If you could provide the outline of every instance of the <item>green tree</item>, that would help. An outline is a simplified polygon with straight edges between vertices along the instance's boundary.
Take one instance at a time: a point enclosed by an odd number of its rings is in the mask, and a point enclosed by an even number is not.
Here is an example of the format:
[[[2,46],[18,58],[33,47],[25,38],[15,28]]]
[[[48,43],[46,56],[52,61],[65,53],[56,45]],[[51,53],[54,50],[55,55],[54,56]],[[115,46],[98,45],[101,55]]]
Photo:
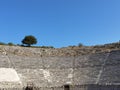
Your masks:
[[[33,36],[31,35],[27,35],[29,36],[25,36],[23,40],[21,42],[26,45],[30,47],[32,45],[37,43],[37,39]]]

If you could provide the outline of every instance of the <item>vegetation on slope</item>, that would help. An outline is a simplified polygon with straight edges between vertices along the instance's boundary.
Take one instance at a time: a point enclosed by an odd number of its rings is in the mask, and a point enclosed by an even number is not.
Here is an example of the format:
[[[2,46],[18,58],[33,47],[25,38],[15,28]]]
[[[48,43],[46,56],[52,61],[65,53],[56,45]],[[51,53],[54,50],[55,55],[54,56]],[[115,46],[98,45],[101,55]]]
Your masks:
[[[117,43],[111,43],[102,45],[88,46],[81,45],[75,46],[71,46],[60,48],[55,48],[51,46],[36,46],[26,47],[17,45],[13,46],[11,45],[15,45],[10,43],[8,44],[3,45],[5,44],[3,44],[0,46],[0,50],[1,50],[0,52],[4,52],[3,51],[3,46],[7,52],[7,53],[25,56],[33,56],[37,57],[38,55],[38,57],[49,56],[74,56],[81,55],[92,54],[96,53],[109,52],[113,50],[120,50],[120,42],[115,42]]]

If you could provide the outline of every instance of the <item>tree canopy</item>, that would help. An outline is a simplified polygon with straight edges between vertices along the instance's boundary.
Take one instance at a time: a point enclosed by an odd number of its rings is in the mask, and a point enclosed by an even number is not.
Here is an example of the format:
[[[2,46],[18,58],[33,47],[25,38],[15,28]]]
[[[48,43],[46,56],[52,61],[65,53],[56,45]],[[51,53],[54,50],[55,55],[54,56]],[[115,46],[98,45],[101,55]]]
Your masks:
[[[37,43],[37,39],[33,36],[31,35],[27,35],[29,36],[25,36],[23,40],[21,41],[23,45],[24,44],[28,46],[30,46]]]

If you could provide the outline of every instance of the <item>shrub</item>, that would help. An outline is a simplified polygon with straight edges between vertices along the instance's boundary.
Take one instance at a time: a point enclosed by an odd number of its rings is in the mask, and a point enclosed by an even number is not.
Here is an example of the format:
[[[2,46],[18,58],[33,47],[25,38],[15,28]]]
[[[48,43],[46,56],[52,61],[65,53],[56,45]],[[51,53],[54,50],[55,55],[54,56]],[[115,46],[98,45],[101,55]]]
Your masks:
[[[9,46],[13,46],[14,44],[11,42],[8,43]]]
[[[6,45],[6,43],[0,42],[0,45]]]
[[[81,43],[78,44],[79,47],[83,47],[83,44]]]

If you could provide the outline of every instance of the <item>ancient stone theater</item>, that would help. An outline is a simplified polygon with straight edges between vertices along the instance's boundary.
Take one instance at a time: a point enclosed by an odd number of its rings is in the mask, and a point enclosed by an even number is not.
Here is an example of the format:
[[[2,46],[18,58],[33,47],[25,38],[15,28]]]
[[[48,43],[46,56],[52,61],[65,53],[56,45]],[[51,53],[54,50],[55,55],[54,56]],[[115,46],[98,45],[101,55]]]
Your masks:
[[[0,90],[120,90],[120,49],[115,47],[111,48],[109,46],[109,48],[101,46],[81,47],[77,47],[57,48],[37,48],[29,47],[13,46],[1,45],[0,48]]]

